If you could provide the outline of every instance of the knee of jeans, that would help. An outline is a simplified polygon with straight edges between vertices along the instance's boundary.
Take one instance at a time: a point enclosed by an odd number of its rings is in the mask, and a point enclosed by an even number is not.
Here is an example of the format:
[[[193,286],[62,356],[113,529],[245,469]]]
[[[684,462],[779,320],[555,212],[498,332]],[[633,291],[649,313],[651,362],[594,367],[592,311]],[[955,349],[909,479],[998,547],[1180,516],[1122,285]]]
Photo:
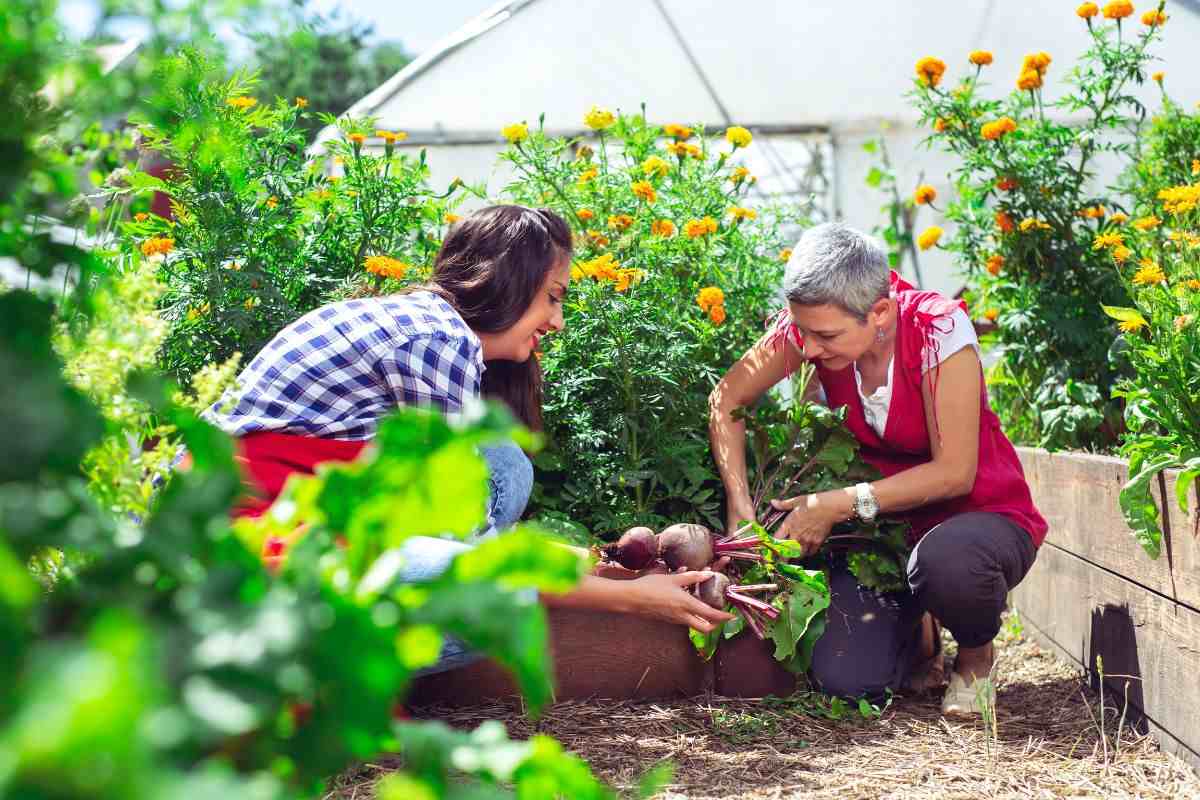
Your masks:
[[[811,677],[824,694],[846,698],[856,698],[864,696],[873,697],[884,691],[878,682],[870,683],[863,680],[864,676],[856,673],[849,665],[832,662],[824,662],[814,659],[810,672]]]
[[[532,490],[533,480],[532,463],[520,448],[511,442],[482,448],[483,455],[488,464],[490,480],[489,515],[494,526],[503,527],[514,524],[523,514]]]

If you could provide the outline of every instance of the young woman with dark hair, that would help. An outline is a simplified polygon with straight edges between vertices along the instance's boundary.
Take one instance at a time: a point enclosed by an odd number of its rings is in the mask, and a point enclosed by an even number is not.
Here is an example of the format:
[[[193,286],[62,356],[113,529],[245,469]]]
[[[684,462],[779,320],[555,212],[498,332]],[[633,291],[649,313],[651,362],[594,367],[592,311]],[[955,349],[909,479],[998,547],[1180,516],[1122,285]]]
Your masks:
[[[400,405],[422,405],[455,414],[470,400],[481,396],[503,401],[529,429],[541,430],[541,370],[534,355],[543,336],[563,328],[562,303],[569,289],[572,240],[567,224],[551,211],[504,204],[483,209],[454,224],[445,239],[428,284],[401,294],[341,301],[315,310],[283,329],[242,371],[236,388],[204,414],[209,421],[236,437],[249,481],[258,492],[238,509],[238,515],[260,515],[278,495],[290,473],[310,472],[322,461],[353,459],[374,435],[379,420]],[[710,608],[684,589],[710,574],[694,572],[674,575],[646,575],[627,582],[589,576],[570,594],[545,598],[547,604],[631,612],[707,631],[730,616]],[[490,470],[489,533],[518,521],[532,489],[532,465],[520,449],[510,443],[483,449]],[[467,544],[419,536],[405,546],[406,578],[416,581],[438,575]],[[437,668],[447,669],[471,658],[452,642]]]

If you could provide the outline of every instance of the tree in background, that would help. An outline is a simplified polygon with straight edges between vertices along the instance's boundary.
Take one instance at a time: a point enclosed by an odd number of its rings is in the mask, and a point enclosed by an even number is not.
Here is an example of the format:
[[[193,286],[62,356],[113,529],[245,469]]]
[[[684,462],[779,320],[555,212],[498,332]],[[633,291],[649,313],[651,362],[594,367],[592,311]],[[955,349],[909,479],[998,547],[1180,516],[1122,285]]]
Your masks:
[[[340,9],[326,16],[306,8],[309,0],[291,0],[274,24],[248,34],[253,44],[252,66],[259,70],[258,94],[263,97],[306,98],[311,111],[340,114],[409,63],[411,57],[398,42],[371,42],[375,30],[371,24],[342,16]],[[314,115],[305,119],[302,126],[310,139],[324,124]]]

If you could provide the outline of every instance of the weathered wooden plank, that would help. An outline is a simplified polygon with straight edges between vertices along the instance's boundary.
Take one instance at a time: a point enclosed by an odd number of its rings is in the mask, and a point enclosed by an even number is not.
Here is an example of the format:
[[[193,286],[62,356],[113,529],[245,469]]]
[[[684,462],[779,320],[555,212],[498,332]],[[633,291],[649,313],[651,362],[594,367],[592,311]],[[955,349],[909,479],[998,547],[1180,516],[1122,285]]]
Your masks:
[[[1167,508],[1163,553],[1158,560],[1150,559],[1137,543],[1124,520],[1118,502],[1119,489],[1127,480],[1127,464],[1124,460],[1103,456],[1069,453],[1053,453],[1031,448],[1017,448],[1036,504],[1049,523],[1048,542],[1164,595],[1195,610],[1200,610],[1200,516],[1193,491],[1188,513],[1181,512],[1175,494],[1176,473],[1168,472],[1152,491],[1160,509]]]
[[[1078,664],[1094,671],[1097,657],[1101,656],[1107,690],[1123,699],[1127,682],[1130,706],[1140,712],[1161,732],[1160,742],[1200,767],[1200,715],[1195,708],[1200,696],[1200,613],[1153,593],[1136,584],[1055,547],[1044,546],[1027,578],[1014,590],[1014,602],[1022,616]],[[1133,675],[1138,681],[1116,676]]]

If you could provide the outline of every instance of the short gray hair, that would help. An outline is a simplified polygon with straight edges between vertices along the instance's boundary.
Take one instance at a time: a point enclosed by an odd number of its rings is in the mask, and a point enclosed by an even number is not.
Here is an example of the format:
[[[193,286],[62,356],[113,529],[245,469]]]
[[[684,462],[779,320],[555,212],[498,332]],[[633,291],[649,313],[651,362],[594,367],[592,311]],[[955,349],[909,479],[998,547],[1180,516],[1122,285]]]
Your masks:
[[[842,223],[832,222],[814,226],[805,232],[795,246],[786,268],[782,289],[789,301],[805,306],[831,304],[841,308],[864,322],[874,303],[889,295],[890,275],[886,252],[876,240]]]

